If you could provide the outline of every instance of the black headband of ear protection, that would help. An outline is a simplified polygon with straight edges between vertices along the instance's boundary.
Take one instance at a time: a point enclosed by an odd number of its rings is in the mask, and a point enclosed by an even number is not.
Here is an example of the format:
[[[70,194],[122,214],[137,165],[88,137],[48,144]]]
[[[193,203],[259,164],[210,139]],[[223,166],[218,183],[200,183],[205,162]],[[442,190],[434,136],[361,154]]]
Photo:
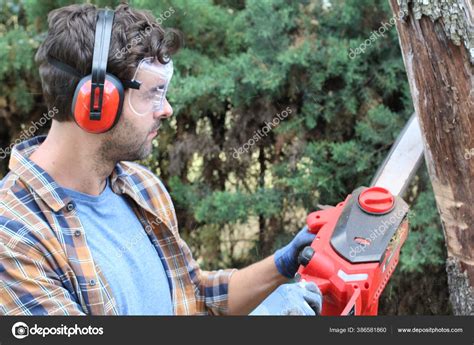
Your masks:
[[[112,31],[112,27],[114,18],[114,11],[106,9],[100,9],[98,12],[95,34],[92,68],[90,107],[90,120],[100,120],[101,116],[103,97],[107,65],[108,55]]]

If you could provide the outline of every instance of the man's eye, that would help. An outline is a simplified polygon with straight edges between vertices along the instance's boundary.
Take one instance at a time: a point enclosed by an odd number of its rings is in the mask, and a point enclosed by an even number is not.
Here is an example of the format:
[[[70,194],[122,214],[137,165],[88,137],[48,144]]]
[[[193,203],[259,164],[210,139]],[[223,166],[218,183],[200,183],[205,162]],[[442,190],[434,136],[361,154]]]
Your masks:
[[[155,89],[152,90],[157,91],[163,91],[165,89],[165,85],[159,85],[153,88]]]

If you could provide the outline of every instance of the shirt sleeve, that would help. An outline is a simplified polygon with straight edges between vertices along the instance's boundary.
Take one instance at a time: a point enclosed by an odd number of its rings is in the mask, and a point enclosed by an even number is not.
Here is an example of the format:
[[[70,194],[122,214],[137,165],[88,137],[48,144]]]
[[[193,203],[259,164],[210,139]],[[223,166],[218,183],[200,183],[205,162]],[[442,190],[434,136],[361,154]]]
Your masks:
[[[82,309],[76,302],[68,290],[63,287],[58,276],[47,262],[45,257],[39,252],[35,250],[27,255],[20,253],[15,250],[8,247],[2,242],[0,242],[0,315],[85,315]]]
[[[199,265],[194,259],[188,245],[180,237],[179,239],[181,249],[187,262],[188,271],[193,282],[197,288],[196,292],[197,310],[204,310],[211,315],[227,315],[228,311],[228,287],[231,276],[238,269],[222,269],[214,271],[205,271],[200,269]]]

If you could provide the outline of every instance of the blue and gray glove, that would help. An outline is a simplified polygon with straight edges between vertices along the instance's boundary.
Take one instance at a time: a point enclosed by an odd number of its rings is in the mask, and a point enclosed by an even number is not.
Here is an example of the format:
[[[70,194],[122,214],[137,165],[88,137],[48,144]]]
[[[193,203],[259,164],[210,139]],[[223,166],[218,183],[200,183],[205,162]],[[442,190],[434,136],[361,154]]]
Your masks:
[[[278,270],[282,275],[288,278],[293,278],[296,273],[298,269],[298,256],[301,250],[306,246],[310,245],[314,239],[316,235],[309,232],[306,225],[293,239],[289,244],[275,252],[274,257],[275,263]]]
[[[249,314],[250,316],[273,315],[319,315],[322,307],[322,298],[320,290],[314,282],[303,282],[288,284],[281,285],[273,292],[259,305]]]

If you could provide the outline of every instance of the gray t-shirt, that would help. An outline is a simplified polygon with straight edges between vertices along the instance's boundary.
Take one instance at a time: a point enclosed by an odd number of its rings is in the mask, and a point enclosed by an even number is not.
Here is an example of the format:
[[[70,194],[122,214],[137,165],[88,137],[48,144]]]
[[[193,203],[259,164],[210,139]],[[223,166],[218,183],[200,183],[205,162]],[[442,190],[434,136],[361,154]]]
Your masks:
[[[91,250],[94,261],[101,269],[110,287],[115,298],[121,315],[173,315],[173,309],[169,282],[161,259],[159,255],[159,248],[155,248],[125,197],[113,193],[107,178],[107,186],[99,196],[93,196],[64,188],[65,192],[74,200],[77,206],[78,215],[84,228],[86,239]]]

